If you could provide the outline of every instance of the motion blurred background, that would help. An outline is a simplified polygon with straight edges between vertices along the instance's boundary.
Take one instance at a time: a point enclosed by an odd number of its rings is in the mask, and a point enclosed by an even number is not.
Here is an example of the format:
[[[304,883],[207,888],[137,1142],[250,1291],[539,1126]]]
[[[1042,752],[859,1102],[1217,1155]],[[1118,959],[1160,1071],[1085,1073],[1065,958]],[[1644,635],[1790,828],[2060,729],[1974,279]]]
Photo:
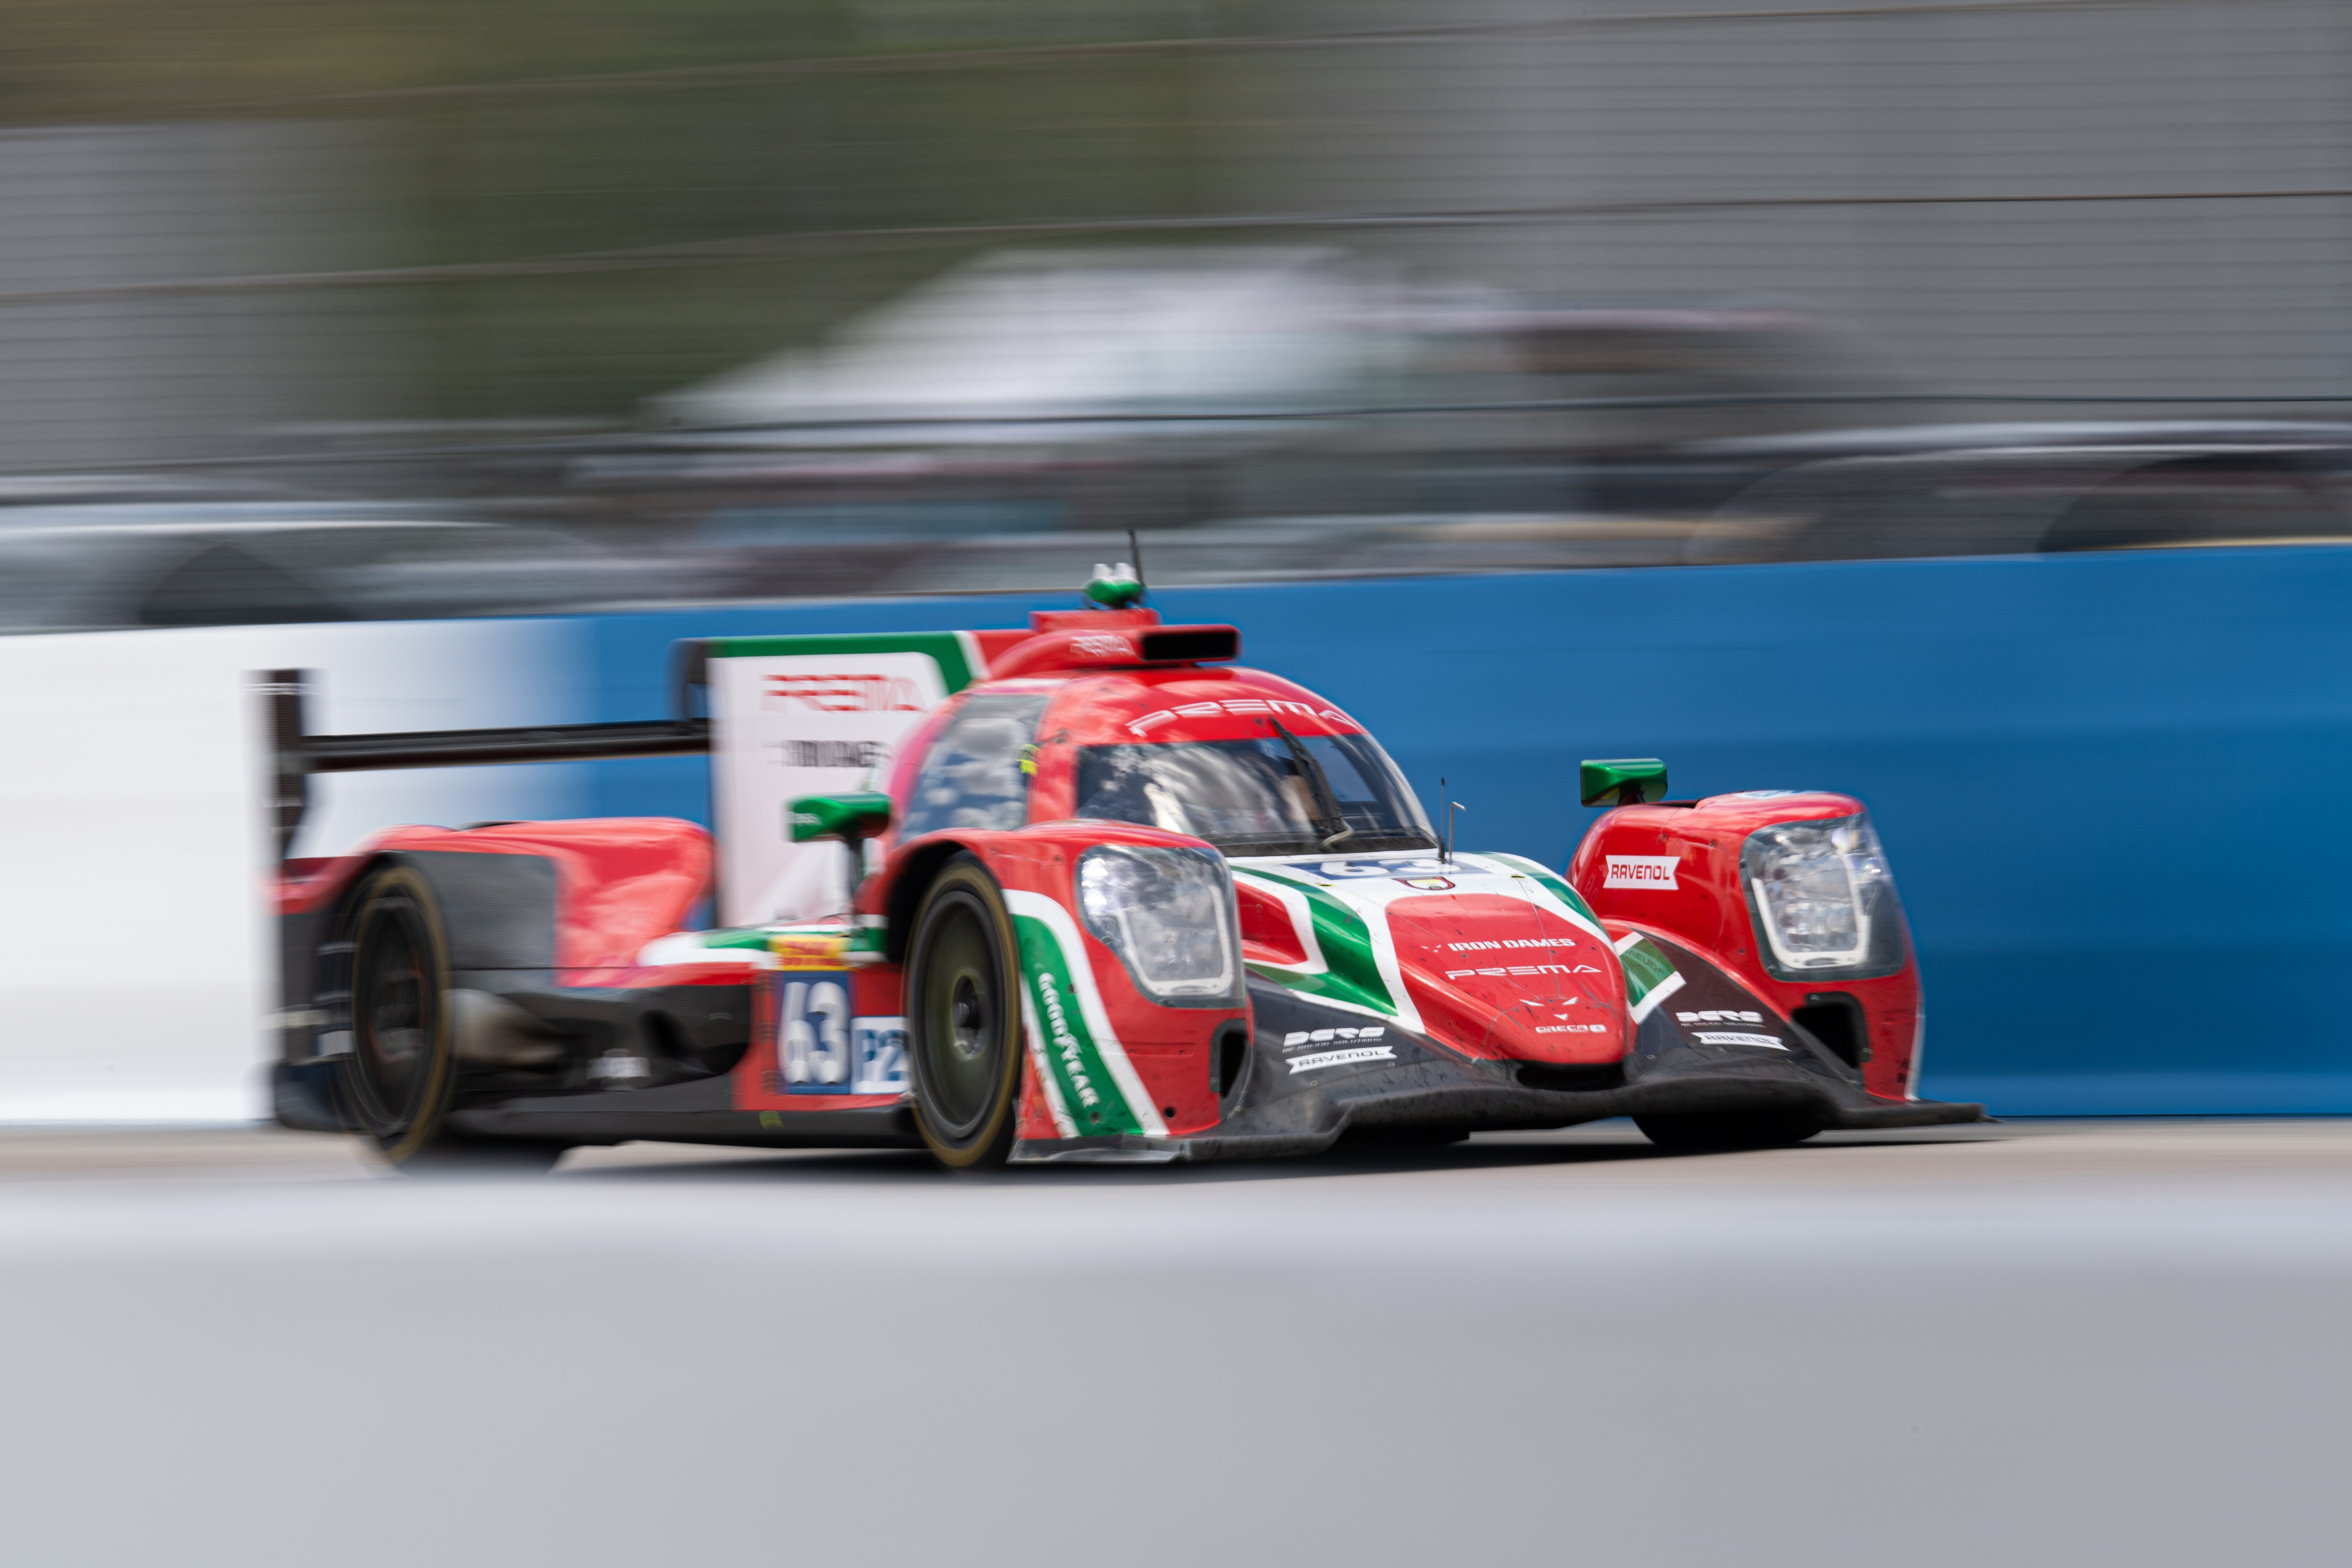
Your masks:
[[[1055,588],[1134,527],[1161,582],[2084,548],[2342,535],[2352,351],[2352,13],[2326,0],[1969,0],[1810,7],[1554,0],[1220,5],[1202,0],[176,0],[27,1],[0,20],[0,623],[13,629],[303,622],[828,594]]]
[[[2178,986],[2181,973],[2332,975],[2352,961],[2352,841],[2307,829],[2352,762],[2352,8],[2323,0],[1945,0],[1807,6],[1653,0],[28,0],[0,9],[0,811],[12,825],[0,915],[0,1115],[248,1115],[264,1001],[259,750],[241,686],[252,670],[317,669],[315,722],[340,732],[653,717],[670,638],[731,632],[1009,624],[1139,542],[1170,613],[1241,622],[1255,660],[1330,691],[1381,734],[1426,799],[1450,776],[1479,840],[1561,861],[1586,824],[1568,783],[1577,756],[1665,755],[1680,792],[1833,784],[1870,800],[1899,873],[1935,1007],[1925,1091],[2021,1113],[2352,1111],[2352,1051],[2300,1022],[2251,1029],[2242,988]],[[698,763],[339,779],[297,852],[331,853],[386,821],[704,810]],[[177,936],[131,970],[95,932],[161,900]]]

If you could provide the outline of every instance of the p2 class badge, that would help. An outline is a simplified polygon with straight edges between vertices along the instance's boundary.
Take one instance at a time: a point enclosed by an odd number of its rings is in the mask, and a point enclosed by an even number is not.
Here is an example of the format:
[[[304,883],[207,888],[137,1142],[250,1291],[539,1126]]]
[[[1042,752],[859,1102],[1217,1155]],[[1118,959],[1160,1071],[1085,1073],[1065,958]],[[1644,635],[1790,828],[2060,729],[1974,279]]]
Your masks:
[[[850,1092],[859,1094],[898,1094],[908,1091],[908,1019],[904,1017],[863,1017],[852,1020],[853,1074]]]

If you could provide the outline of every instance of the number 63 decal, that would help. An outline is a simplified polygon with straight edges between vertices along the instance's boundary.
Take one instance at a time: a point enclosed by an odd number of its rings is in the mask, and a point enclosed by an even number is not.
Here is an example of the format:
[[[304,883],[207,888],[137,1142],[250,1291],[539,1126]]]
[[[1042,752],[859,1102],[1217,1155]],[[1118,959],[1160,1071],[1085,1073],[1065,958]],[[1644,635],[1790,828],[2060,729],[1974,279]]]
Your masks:
[[[845,987],[835,980],[789,982],[784,988],[782,1037],[784,1081],[790,1084],[845,1085],[851,1075],[849,999]]]

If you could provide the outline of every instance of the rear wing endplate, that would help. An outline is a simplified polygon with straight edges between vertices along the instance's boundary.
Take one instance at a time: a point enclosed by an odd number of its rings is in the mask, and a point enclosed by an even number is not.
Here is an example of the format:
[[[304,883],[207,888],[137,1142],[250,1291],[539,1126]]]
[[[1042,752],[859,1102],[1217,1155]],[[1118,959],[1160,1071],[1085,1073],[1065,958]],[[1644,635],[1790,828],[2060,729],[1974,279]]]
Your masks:
[[[308,731],[305,699],[313,686],[312,672],[288,668],[257,674],[253,689],[263,705],[273,771],[271,807],[278,860],[284,861],[308,810],[311,774],[537,762],[565,762],[707,754],[711,746],[709,719],[689,713],[693,691],[702,674],[699,645],[681,644],[673,696],[676,715],[667,719],[598,724],[370,734],[319,735]]]

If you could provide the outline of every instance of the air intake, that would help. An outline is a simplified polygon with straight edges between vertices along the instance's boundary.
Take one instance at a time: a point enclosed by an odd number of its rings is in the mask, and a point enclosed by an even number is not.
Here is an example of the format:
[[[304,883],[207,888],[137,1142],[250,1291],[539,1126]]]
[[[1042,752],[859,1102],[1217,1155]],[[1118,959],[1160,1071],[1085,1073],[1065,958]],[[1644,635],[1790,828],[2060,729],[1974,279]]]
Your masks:
[[[1174,662],[1213,662],[1236,659],[1241,653],[1238,629],[1229,626],[1192,626],[1150,630],[1138,636],[1141,659],[1148,663]]]

